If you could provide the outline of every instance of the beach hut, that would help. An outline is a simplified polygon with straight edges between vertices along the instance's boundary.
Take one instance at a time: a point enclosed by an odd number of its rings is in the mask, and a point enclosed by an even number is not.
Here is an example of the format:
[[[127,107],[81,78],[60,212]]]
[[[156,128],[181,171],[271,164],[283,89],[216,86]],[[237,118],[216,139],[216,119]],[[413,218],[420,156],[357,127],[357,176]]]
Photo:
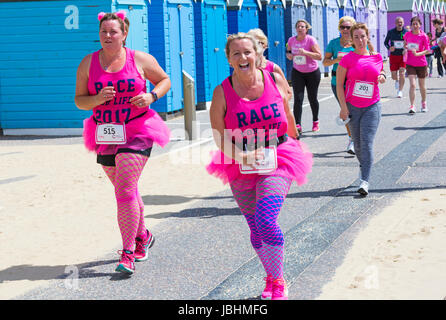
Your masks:
[[[420,21],[422,21],[423,25],[422,27],[425,33],[430,32],[431,30],[430,26],[431,26],[430,20],[431,8],[431,0],[420,0],[421,8],[420,8],[423,14],[422,17],[424,18]]]
[[[261,0],[228,0],[227,9],[228,34],[233,34],[239,32],[247,32],[252,29],[259,28],[259,13],[262,7]]]
[[[324,35],[324,27],[325,23],[323,17],[323,8],[324,4],[323,0],[307,0],[308,8],[306,12],[306,19],[312,27],[309,32],[316,40],[319,45],[321,52],[323,53],[325,52]],[[324,73],[325,71],[322,63],[319,63],[321,72]]]
[[[438,5],[438,1],[436,0],[432,0],[431,2],[431,6],[430,23],[430,29],[433,33],[435,28],[434,29],[433,20],[439,18]]]
[[[395,27],[395,19],[398,17],[402,17],[404,20],[405,26],[410,26],[410,20],[412,16],[417,15],[418,7],[418,0],[392,0],[388,2],[388,11],[387,15],[388,27],[390,29]]]
[[[368,0],[366,9],[367,11],[367,16],[366,23],[369,30],[369,36],[370,40],[376,51],[378,51],[379,50],[378,45],[378,14],[379,0]]]
[[[367,9],[366,0],[357,0],[355,6],[355,18],[357,22],[361,22],[366,23],[367,19]]]
[[[339,18],[343,17],[344,16],[350,16],[354,18],[355,18],[355,0],[340,0]]]
[[[388,28],[387,21],[388,4],[387,0],[380,0],[378,11],[378,49],[382,56],[384,60],[388,60],[388,51],[386,47],[384,46],[384,42],[387,35]]]
[[[289,37],[296,36],[296,31],[295,26],[296,22],[300,19],[306,19],[306,11],[308,7],[307,0],[290,0],[286,2],[286,6],[284,19],[285,29],[285,41],[288,41]],[[291,81],[291,75],[292,67],[293,63],[286,58],[286,70],[287,78]]]
[[[338,24],[339,20],[339,16],[340,4],[339,0],[326,0],[326,4],[323,8],[324,21],[325,21],[323,30],[324,32],[324,47],[328,46],[329,41],[339,36]],[[331,71],[331,67],[325,67],[323,72],[327,73]],[[324,52],[321,53],[324,55]]]
[[[195,51],[196,73],[197,101],[197,109],[206,109],[206,102],[211,101],[214,88],[222,82],[229,75],[229,66],[224,51],[228,30],[227,19],[226,0],[197,0],[194,4]]]
[[[259,26],[268,38],[269,47],[266,51],[266,57],[271,61],[278,65],[286,73],[286,45],[284,21],[285,12],[284,11],[286,4],[285,0],[270,0],[268,1],[262,1],[262,9],[259,14]]]
[[[445,2],[439,2],[439,4],[438,8],[440,19],[444,21],[446,20],[446,13]]]
[[[143,1],[124,1],[101,0],[90,1],[84,0],[72,0],[68,1],[0,1],[0,16],[3,26],[0,32],[2,41],[0,52],[1,65],[0,70],[0,127],[5,135],[34,134],[57,135],[79,134],[82,132],[83,120],[91,115],[91,111],[81,111],[74,105],[74,97],[77,69],[83,57],[90,53],[100,49],[98,21],[97,16],[99,12],[114,12],[121,9],[125,9],[130,20],[130,33],[128,37],[127,46],[133,49],[148,51],[147,24],[147,3]]]
[[[153,108],[161,114],[164,118],[171,114],[184,108],[183,97],[183,92],[182,69],[186,72],[194,79],[196,79],[195,56],[194,15],[192,0],[160,0],[151,2],[148,7],[148,19],[150,23],[149,34],[149,51],[158,61],[160,65],[166,72],[169,76],[171,81],[171,87],[166,96],[153,105]]]

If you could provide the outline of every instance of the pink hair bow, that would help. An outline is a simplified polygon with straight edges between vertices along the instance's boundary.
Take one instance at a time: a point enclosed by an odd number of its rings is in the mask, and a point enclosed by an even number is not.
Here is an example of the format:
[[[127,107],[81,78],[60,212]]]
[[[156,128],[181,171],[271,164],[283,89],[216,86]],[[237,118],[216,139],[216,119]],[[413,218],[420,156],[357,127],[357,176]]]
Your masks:
[[[126,17],[126,12],[122,10],[119,11],[115,13],[120,19],[124,21]],[[98,15],[98,20],[101,21],[102,19],[106,14],[105,12],[100,12]]]

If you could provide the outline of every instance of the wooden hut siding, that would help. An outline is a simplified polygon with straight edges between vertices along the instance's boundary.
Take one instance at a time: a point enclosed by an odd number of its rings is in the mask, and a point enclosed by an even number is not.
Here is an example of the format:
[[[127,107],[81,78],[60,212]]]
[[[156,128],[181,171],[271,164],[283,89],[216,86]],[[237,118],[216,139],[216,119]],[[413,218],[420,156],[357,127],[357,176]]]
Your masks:
[[[233,34],[239,32],[247,32],[252,29],[259,28],[259,14],[261,6],[260,2],[253,0],[246,0],[242,1],[229,1],[227,7],[227,11],[228,33]]]
[[[171,88],[165,97],[162,98],[153,105],[153,108],[164,116],[168,113],[178,111],[184,108],[183,97],[182,70],[184,70],[195,79],[196,78],[195,55],[194,18],[192,3],[190,0],[161,0],[159,1],[151,1],[149,8],[149,19],[150,23],[149,32],[149,50],[169,76],[171,81]]]
[[[266,2],[262,2],[262,9],[259,15],[259,25],[260,27],[268,38],[269,46],[266,53],[267,58],[279,66],[283,70],[286,76],[286,43],[284,25],[284,9],[283,2],[278,0],[273,0]]]
[[[315,0],[311,1],[308,1],[308,8],[306,12],[306,17],[308,21],[312,27],[309,32],[316,40],[320,48],[322,55],[325,51],[324,38],[324,30],[323,30],[325,23],[323,17],[323,6],[324,4],[322,0]],[[324,73],[324,66],[319,61],[319,66],[322,73]]]
[[[292,1],[287,1],[286,6],[284,19],[285,29],[285,41],[288,41],[289,38],[297,35],[295,27],[297,20],[302,19],[306,19],[307,4],[306,0],[294,0]],[[286,60],[286,71],[287,79],[291,81],[291,74],[293,66],[293,62],[287,59]]]
[[[206,106],[206,102],[211,101],[214,88],[222,82],[229,75],[229,66],[224,51],[228,30],[226,8],[226,0],[203,0],[194,3],[195,31],[196,69],[196,80],[198,109],[204,109]]]
[[[111,11],[110,1],[97,1],[93,7],[90,1],[55,1],[9,2],[4,1],[0,3],[0,16],[3,26],[0,32],[2,43],[0,50],[0,126],[7,135],[7,130],[37,128],[81,128],[83,119],[89,116],[90,112],[78,110],[74,103],[74,93],[77,67],[84,56],[100,48],[99,44],[97,15],[99,11]]]
[[[388,6],[387,18],[388,28],[389,29],[395,28],[395,21],[397,17],[402,17],[404,20],[404,25],[406,26],[410,25],[410,20],[413,16],[417,14],[418,9],[418,5],[417,0],[392,0],[387,2]]]
[[[340,18],[344,16],[349,16],[354,18],[356,17],[355,10],[355,0],[339,0],[342,2],[340,3],[339,16]]]
[[[387,35],[388,28],[387,19],[387,13],[388,9],[387,0],[380,0],[378,11],[378,22],[379,26],[378,31],[378,49],[381,54],[382,55],[384,60],[388,60],[388,51],[384,44],[384,41]]]
[[[365,0],[357,0],[356,4],[355,5],[355,13],[356,21],[366,23],[367,19],[367,12]]]
[[[370,40],[376,51],[378,51],[379,50],[378,45],[378,7],[379,5],[378,0],[368,0],[368,3],[366,8],[367,12],[367,18],[366,23],[369,30],[369,34]]]

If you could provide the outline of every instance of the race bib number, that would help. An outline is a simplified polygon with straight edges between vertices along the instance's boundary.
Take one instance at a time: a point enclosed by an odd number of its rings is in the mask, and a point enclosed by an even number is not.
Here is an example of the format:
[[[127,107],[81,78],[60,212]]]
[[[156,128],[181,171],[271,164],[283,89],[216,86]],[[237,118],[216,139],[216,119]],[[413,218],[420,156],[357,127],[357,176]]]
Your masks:
[[[394,41],[394,47],[397,49],[403,49],[404,47],[404,41]]]
[[[106,124],[101,124],[97,125],[96,132],[96,144],[126,144],[126,137],[125,124],[118,124],[108,123]]]
[[[294,56],[293,60],[294,62],[294,64],[298,65],[302,65],[306,64],[306,56],[305,56],[297,55],[299,56]]]
[[[407,48],[410,50],[414,50],[418,51],[419,49],[419,45],[416,43],[408,43]]]
[[[364,98],[371,98],[373,97],[374,89],[374,85],[373,83],[357,81],[355,84],[353,94],[353,96]]]
[[[272,172],[277,169],[277,150],[275,146],[274,146],[264,148],[264,159],[257,163],[253,163],[252,165],[248,165],[240,164],[240,172],[243,174],[254,174],[252,173],[261,174],[267,174]]]

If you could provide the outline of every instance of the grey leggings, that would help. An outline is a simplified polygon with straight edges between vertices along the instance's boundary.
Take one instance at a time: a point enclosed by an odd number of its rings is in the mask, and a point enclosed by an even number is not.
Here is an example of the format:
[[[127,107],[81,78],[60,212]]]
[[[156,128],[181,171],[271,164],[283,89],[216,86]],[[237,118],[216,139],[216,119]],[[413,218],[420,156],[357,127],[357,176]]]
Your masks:
[[[359,108],[347,103],[347,105],[351,118],[348,124],[353,138],[356,156],[360,164],[361,180],[369,181],[371,169],[373,164],[373,144],[381,116],[381,102],[378,102],[368,107]]]

